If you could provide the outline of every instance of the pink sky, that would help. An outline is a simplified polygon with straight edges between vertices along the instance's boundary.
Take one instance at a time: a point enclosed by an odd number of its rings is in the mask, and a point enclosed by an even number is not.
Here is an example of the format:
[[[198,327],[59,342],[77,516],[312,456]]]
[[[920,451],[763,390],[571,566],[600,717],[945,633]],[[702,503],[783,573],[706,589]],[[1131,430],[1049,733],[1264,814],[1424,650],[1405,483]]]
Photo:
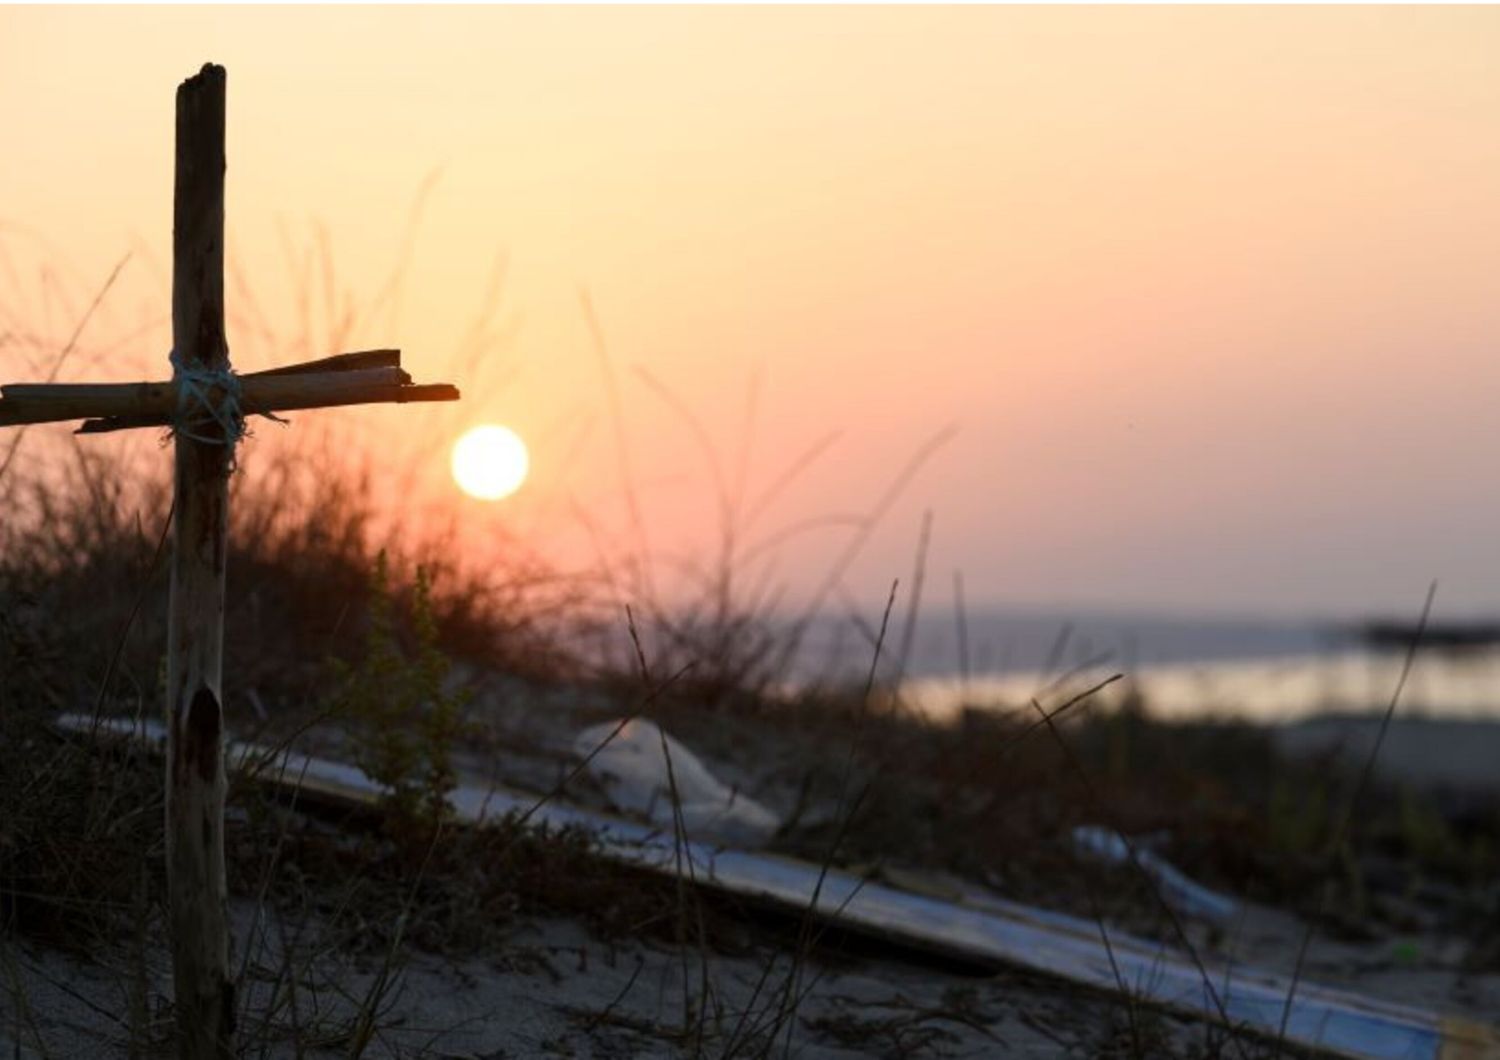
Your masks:
[[[282,239],[301,255],[326,230],[337,290],[369,303],[402,255],[405,222],[425,178],[439,170],[406,262],[403,308],[342,337],[349,346],[401,344],[420,377],[456,381],[472,399],[423,425],[447,438],[464,423],[507,422],[531,441],[535,477],[517,498],[489,507],[458,497],[437,458],[427,488],[477,535],[507,526],[568,564],[588,560],[576,510],[589,511],[611,541],[628,539],[606,393],[576,292],[589,290],[610,348],[651,544],[673,553],[712,551],[718,518],[710,471],[691,430],[636,371],[664,382],[699,419],[735,477],[752,377],[761,381],[744,491],[753,496],[827,430],[840,438],[767,512],[756,532],[868,508],[925,438],[958,426],[880,525],[844,582],[851,597],[874,601],[909,571],[924,509],[935,512],[930,567],[939,600],[960,568],[972,602],[1296,613],[1417,607],[1432,576],[1446,611],[1500,607],[1500,420],[1491,409],[1500,390],[1500,10],[1483,8],[1068,8],[950,9],[83,9],[0,9],[0,298],[42,334],[65,337],[86,297],[127,249],[135,252],[74,373],[128,379],[159,351],[161,329],[101,358],[97,352],[165,311],[173,87],[207,59],[229,68],[229,242],[279,335],[296,336],[300,319]],[[845,528],[794,536],[778,553],[774,576],[795,592],[817,581],[846,543]],[[500,256],[507,262],[495,337],[476,366],[455,358]],[[321,292],[312,298],[307,351],[231,333],[242,362],[332,352]],[[336,414],[350,445],[380,445],[413,422],[401,409]],[[14,347],[0,346],[0,376],[28,375]],[[42,267],[58,270],[75,306],[51,298]]]

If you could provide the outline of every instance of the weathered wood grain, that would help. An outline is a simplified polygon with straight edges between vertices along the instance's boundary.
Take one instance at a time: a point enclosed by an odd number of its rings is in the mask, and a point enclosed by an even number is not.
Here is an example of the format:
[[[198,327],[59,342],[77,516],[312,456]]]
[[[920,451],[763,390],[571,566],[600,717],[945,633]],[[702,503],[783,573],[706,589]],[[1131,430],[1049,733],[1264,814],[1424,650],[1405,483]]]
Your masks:
[[[0,387],[0,426],[82,420],[101,421],[84,425],[82,434],[136,427],[163,426],[173,423],[179,404],[178,384],[170,380],[135,383],[93,384],[7,384]],[[251,415],[367,403],[399,403],[458,400],[459,390],[448,384],[412,385],[410,376],[398,367],[389,366],[311,371],[307,365],[239,377],[241,412]],[[215,387],[208,396],[217,404],[223,394]]]
[[[168,621],[166,843],[178,1051],[183,1060],[216,1060],[233,1056],[234,988],[230,975],[223,829],[225,790],[221,674],[227,531],[227,481],[233,457],[233,439],[224,439],[217,423],[203,427],[205,441],[179,434],[175,441],[175,509]],[[174,348],[185,365],[213,369],[228,368],[223,285],[226,76],[223,67],[208,64],[177,91],[172,310]]]

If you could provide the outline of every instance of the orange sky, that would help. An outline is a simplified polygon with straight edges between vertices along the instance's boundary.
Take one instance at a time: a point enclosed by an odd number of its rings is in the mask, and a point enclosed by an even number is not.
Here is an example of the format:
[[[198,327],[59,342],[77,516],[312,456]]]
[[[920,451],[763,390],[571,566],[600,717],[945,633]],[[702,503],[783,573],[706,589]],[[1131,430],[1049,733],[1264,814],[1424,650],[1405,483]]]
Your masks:
[[[79,303],[126,250],[136,251],[90,339],[97,348],[165,312],[173,86],[209,58],[229,68],[229,245],[284,345],[302,329],[294,289],[313,285],[306,352],[232,332],[240,362],[331,352],[316,258],[305,282],[287,264],[327,237],[336,289],[368,304],[404,259],[402,308],[365,322],[344,345],[401,344],[421,377],[453,377],[473,398],[431,430],[491,419],[511,424],[532,442],[534,478],[520,496],[489,508],[454,496],[437,459],[432,484],[476,532],[511,526],[570,563],[588,555],[575,508],[623,542],[626,524],[605,389],[576,292],[589,290],[610,349],[650,542],[667,552],[710,551],[716,537],[713,480],[692,431],[635,370],[663,381],[699,419],[735,478],[752,378],[761,380],[744,492],[754,495],[827,430],[840,438],[768,511],[757,532],[869,507],[922,442],[951,423],[958,428],[880,525],[845,581],[852,597],[873,601],[910,568],[923,510],[934,510],[931,571],[940,606],[954,569],[963,569],[971,600],[1246,612],[1414,608],[1434,575],[1449,610],[1500,606],[1500,419],[1490,410],[1500,389],[1500,11],[1492,8],[1069,8],[924,9],[6,8],[0,16],[0,279],[40,332],[65,336],[75,318],[40,277],[49,265]],[[828,527],[791,538],[775,573],[795,591],[827,571],[849,531]],[[476,366],[455,361],[501,256],[506,263],[495,337]],[[354,444],[385,444],[407,409],[338,414]],[[125,378],[139,369],[123,352],[74,371]],[[402,236],[425,178],[437,171],[409,251]],[[0,374],[27,374],[0,345]],[[160,356],[157,330],[131,356]]]

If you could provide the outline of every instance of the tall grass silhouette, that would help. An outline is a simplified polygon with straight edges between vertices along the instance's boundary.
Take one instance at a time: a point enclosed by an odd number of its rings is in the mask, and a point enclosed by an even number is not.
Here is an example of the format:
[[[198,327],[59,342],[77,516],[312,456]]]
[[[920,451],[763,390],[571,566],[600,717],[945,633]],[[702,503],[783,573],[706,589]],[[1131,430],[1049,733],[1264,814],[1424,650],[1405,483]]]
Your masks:
[[[924,515],[905,597],[893,592],[877,627],[855,621],[846,580],[872,536],[954,435],[946,426],[917,441],[877,495],[859,509],[786,519],[780,506],[812,467],[837,456],[840,433],[830,428],[760,479],[752,458],[768,400],[752,374],[729,452],[667,379],[614,364],[606,323],[586,295],[579,300],[615,458],[620,512],[580,504],[572,514],[600,543],[594,568],[568,571],[498,520],[481,555],[436,491],[463,409],[423,408],[418,426],[393,441],[361,427],[358,412],[281,425],[257,421],[233,483],[225,703],[232,726],[285,748],[328,723],[339,658],[357,666],[376,613],[431,615],[431,631],[394,619],[391,651],[430,643],[456,664],[450,678],[500,677],[506,690],[548,688],[626,720],[645,715],[726,755],[752,759],[764,794],[787,812],[776,852],[874,877],[916,867],[1196,947],[1145,876],[1076,862],[1065,843],[1072,826],[1105,821],[1126,836],[1167,834],[1174,860],[1209,883],[1310,914],[1368,886],[1352,850],[1378,842],[1417,870],[1479,887],[1496,872],[1500,821],[1480,822],[1473,843],[1416,812],[1366,767],[1356,776],[1282,758],[1265,730],[1231,722],[1159,722],[1145,710],[1099,713],[1086,695],[1052,706],[977,704],[942,725],[906,709],[900,683],[912,655],[936,512]],[[139,748],[66,739],[50,723],[62,711],[149,717],[159,712],[169,465],[152,434],[93,440],[42,429],[0,437],[0,913],[5,938],[23,935],[82,950],[127,938],[133,984],[121,1030],[137,1053],[162,1040],[164,1016],[152,1004],[149,940],[161,930],[160,776]],[[738,1002],[711,974],[718,946],[767,914],[707,899],[688,880],[656,881],[602,862],[585,835],[538,835],[524,816],[487,833],[440,825],[405,847],[366,820],[326,821],[247,782],[235,784],[234,894],[269,912],[252,933],[266,986],[245,999],[246,1041],[256,1048],[333,1042],[353,1056],[373,1047],[395,1004],[403,958],[415,946],[505,945],[503,928],[528,912],[571,915],[614,937],[652,933],[679,946],[683,995],[673,1043],[694,1055],[787,1055],[836,933],[808,914],[767,928],[760,980]],[[153,266],[140,249],[92,278],[53,264],[25,276],[14,230],[0,231],[0,376],[45,378],[165,376],[163,313],[121,308],[121,285]],[[233,357],[246,370],[359,346],[400,325],[422,206],[437,176],[417,196],[393,266],[374,296],[362,302],[340,289],[330,234],[282,232],[292,305],[265,306],[241,268],[230,266]],[[712,538],[691,555],[661,551],[628,423],[634,400],[690,443],[716,514]],[[500,258],[443,373],[486,408],[507,388],[514,331]],[[814,621],[830,615],[868,641],[870,669],[855,685],[790,681]],[[359,924],[380,926],[366,946],[381,971],[357,996],[330,999],[306,991],[308,950],[346,951]],[[826,571],[793,593],[778,576],[777,550],[811,532],[841,535]],[[1171,1048],[1121,983],[1131,1056]],[[536,803],[580,793],[588,759],[560,767]],[[453,737],[479,755],[499,739],[477,711]],[[1366,812],[1362,821],[1313,811],[1349,789]],[[1251,1054],[1256,1044],[1203,1032],[1203,1053]],[[967,676],[967,604],[955,575],[955,623]],[[672,834],[680,852],[690,841],[678,805]],[[386,587],[371,588],[382,555],[392,575]]]

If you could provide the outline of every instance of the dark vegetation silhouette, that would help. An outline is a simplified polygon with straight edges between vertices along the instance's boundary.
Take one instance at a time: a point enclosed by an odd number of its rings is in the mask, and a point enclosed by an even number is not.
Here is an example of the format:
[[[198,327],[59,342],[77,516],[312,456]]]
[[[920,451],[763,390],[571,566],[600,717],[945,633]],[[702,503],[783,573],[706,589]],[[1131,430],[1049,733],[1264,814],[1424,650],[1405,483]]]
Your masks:
[[[951,431],[921,441],[868,511],[769,528],[776,499],[834,444],[825,435],[758,489],[746,470],[761,394],[750,384],[742,450],[726,459],[668,384],[639,372],[638,384],[697,441],[720,515],[718,536],[701,557],[655,556],[623,415],[627,393],[610,361],[604,327],[585,295],[580,308],[592,337],[614,437],[633,546],[587,575],[561,575],[515,539],[474,564],[439,520],[403,518],[370,487],[367,460],[409,484],[444,450],[446,423],[435,418],[399,452],[351,452],[343,435],[300,427],[297,447],[248,445],[233,487],[225,705],[233,732],[275,747],[333,749],[389,783],[393,797],[377,815],[329,814],[255,782],[254,762],[231,781],[231,897],[256,911],[242,950],[241,1041],[245,1055],[330,1048],[358,1057],[379,1043],[409,952],[504,952],[526,916],[569,915],[604,938],[657,938],[681,953],[679,1018],[649,1029],[693,1056],[788,1056],[799,1033],[915,1056],[936,1045],[931,1019],[975,1020],[961,997],[941,1011],[852,1024],[798,1016],[826,961],[854,944],[810,915],[788,920],[600,859],[587,834],[539,832],[524,815],[482,830],[455,826],[443,807],[459,766],[504,739],[476,685],[594,697],[604,717],[649,717],[692,744],[764,743],[768,781],[797,794],[775,850],[885,880],[906,871],[938,872],[1194,949],[1195,944],[1137,863],[1113,870],[1075,858],[1066,839],[1075,825],[1105,823],[1127,836],[1162,836],[1170,858],[1207,884],[1300,912],[1320,931],[1367,935],[1410,915],[1412,889],[1439,883],[1450,899],[1437,916],[1488,918],[1470,956],[1477,969],[1500,961],[1494,890],[1500,834],[1495,811],[1387,785],[1365,768],[1283,759],[1265,730],[1231,720],[1161,722],[1140,702],[1101,712],[1085,690],[1064,683],[1043,702],[977,705],[942,723],[912,710],[901,697],[928,561],[932,512],[924,515],[907,592],[894,585],[877,626],[848,611],[849,628],[869,641],[870,669],[862,684],[785,682],[811,620],[838,607],[851,562]],[[160,714],[168,488],[160,452],[39,431],[0,437],[0,940],[127,954],[118,1038],[137,1056],[170,1040],[170,1011],[146,970],[164,921],[160,766],[144,746],[68,736],[53,724],[64,711],[151,719]],[[237,268],[230,271],[237,358],[316,356],[358,344],[367,322],[396,323],[427,184],[416,201],[397,265],[375,299],[363,307],[337,292],[329,236],[284,241],[297,295],[289,334],[278,331]],[[69,338],[59,344],[27,323],[34,306],[0,300],[0,372],[65,374],[115,350],[129,335],[89,338],[125,262],[82,305]],[[1287,1049],[1219,1026],[1173,1033],[1120,982],[1119,997],[1089,1000],[1106,1014],[1096,1046],[1123,1055],[1258,1055]],[[789,617],[764,561],[792,534],[829,526],[847,531],[847,544]],[[470,395],[504,386],[500,265],[449,371]],[[343,998],[305,990],[311,954],[352,954],[380,970],[366,990]],[[711,954],[746,945],[747,930],[764,969],[746,1002],[734,1003],[713,980]],[[658,596],[656,568],[668,564],[696,591],[669,603]],[[13,995],[11,1035],[33,1048],[25,996]],[[565,798],[583,782],[576,763],[540,799]],[[688,842],[673,777],[675,842]],[[622,1019],[613,1005],[588,1017],[589,1028]],[[966,628],[960,579],[955,578],[956,628]]]

